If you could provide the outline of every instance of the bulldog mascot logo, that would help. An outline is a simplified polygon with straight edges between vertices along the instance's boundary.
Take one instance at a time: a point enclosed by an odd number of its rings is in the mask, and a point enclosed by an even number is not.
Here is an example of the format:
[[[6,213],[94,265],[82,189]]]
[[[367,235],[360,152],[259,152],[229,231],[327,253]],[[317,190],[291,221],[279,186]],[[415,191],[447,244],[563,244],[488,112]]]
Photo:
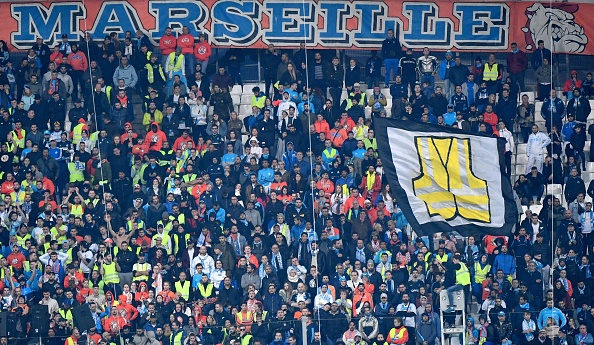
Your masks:
[[[577,12],[579,8],[578,4],[555,3],[550,7],[546,7],[540,3],[536,3],[526,9],[525,13],[528,19],[526,25],[522,30],[525,34],[526,42],[526,50],[532,50],[537,49],[537,41],[543,40],[546,46],[554,52],[561,53],[579,53],[583,52],[588,42],[588,38],[585,34],[583,26],[575,22],[575,18],[573,14]],[[552,45],[550,48],[551,42],[552,37]]]

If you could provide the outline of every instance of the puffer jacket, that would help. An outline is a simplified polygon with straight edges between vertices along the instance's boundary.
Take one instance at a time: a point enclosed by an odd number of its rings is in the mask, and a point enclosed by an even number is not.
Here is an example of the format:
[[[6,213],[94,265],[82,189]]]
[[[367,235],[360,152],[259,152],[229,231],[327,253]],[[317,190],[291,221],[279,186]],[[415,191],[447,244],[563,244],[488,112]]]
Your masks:
[[[492,324],[496,331],[498,336],[498,343],[500,344],[502,343],[502,339],[506,339],[511,340],[512,335],[513,331],[513,327],[511,323],[506,319],[503,323],[497,322],[496,322]]]

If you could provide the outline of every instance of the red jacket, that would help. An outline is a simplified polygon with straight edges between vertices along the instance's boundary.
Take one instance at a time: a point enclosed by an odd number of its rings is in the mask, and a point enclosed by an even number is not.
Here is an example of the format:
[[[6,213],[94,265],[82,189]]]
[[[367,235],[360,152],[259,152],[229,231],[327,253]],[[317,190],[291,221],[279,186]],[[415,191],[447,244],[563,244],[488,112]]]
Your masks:
[[[211,48],[210,44],[206,41],[202,42],[198,42],[195,46],[194,50],[194,54],[197,60],[200,61],[207,61],[210,57],[212,54]]]
[[[528,62],[526,54],[520,50],[515,54],[510,52],[507,57],[507,68],[509,73],[516,74],[526,70],[528,67]]]
[[[192,54],[194,49],[194,38],[191,34],[187,34],[185,35],[180,35],[177,40],[177,46],[182,48],[182,53],[185,54]]]
[[[574,89],[580,89],[582,85],[582,81],[577,78],[577,74],[578,75],[577,71],[573,70],[570,75],[570,78],[564,83],[564,86],[563,91],[566,92],[573,92]],[[575,74],[576,75],[576,79],[574,81],[571,77],[571,76]]]
[[[160,40],[159,46],[161,51],[161,56],[166,56],[173,52],[176,48],[177,44],[177,42],[176,38],[172,35],[168,36],[164,35]]]
[[[367,172],[362,179],[362,181],[359,187],[359,188],[362,192],[363,199],[367,199],[370,195],[371,196],[371,200],[376,200],[378,195],[381,190],[382,184],[381,177],[376,171],[375,175],[375,179],[373,183],[372,188],[371,190],[368,190],[367,185],[368,172]]]

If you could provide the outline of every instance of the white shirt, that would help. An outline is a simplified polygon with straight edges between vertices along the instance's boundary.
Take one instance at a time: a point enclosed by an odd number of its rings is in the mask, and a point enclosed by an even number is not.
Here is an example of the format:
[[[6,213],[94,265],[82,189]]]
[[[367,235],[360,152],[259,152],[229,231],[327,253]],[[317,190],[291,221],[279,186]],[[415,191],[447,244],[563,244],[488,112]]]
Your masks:
[[[403,311],[407,312],[408,313],[414,313],[416,316],[416,306],[409,302],[407,306],[403,303],[399,303],[401,304],[398,304],[396,312]],[[402,318],[403,320],[403,325],[406,327],[415,327],[415,321],[416,317],[411,316],[407,317],[406,316]]]

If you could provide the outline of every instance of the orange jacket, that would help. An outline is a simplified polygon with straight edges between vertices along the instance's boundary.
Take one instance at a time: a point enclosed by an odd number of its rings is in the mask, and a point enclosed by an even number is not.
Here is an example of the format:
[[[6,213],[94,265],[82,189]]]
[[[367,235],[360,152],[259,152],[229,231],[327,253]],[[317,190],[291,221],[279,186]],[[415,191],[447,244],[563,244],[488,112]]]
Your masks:
[[[353,201],[354,203],[355,197],[352,195],[348,197],[344,204],[344,211],[345,213],[349,211],[353,206]],[[363,207],[365,199],[360,195],[359,196],[359,197],[355,199],[359,202],[360,207]]]
[[[52,53],[50,56],[50,62],[53,62],[57,64],[58,65],[62,64],[63,54],[60,52],[52,52]]]
[[[366,302],[368,302],[372,310],[373,308],[373,303],[372,294],[367,292],[368,291],[365,291],[361,294],[355,294],[353,297],[353,316],[357,316],[358,314],[357,309]],[[358,289],[355,290],[358,291]]]
[[[148,131],[146,135],[145,141],[148,145],[150,151],[160,151],[162,147],[163,142],[167,141],[167,138],[164,132],[161,131],[157,122],[152,122],[151,126],[151,130]],[[153,131],[153,126],[156,126],[156,131]]]
[[[324,191],[326,197],[330,197],[330,196],[334,191],[334,184],[331,180],[327,179],[328,180],[320,179],[317,183],[316,187],[320,190]]]
[[[149,152],[149,147],[147,144],[143,143],[144,144],[137,144],[133,146],[131,152],[133,155],[137,155],[141,158],[143,158],[143,156]]]
[[[282,190],[283,187],[288,187],[287,183],[285,181],[277,182],[276,181],[271,183],[270,188],[271,191],[278,191]]]
[[[484,117],[484,122],[490,124],[493,130],[493,133],[499,135],[498,129],[497,127],[498,121],[498,117],[494,112],[490,113],[485,112],[483,115]]]
[[[180,35],[177,39],[177,46],[182,48],[182,53],[185,54],[192,54],[194,49],[194,38],[191,34],[187,34],[185,35]]]
[[[86,56],[83,52],[79,51],[75,52],[77,53],[70,53],[67,58],[68,63],[71,65],[73,70],[78,71],[86,71],[88,68],[88,61]]]
[[[180,136],[180,137],[175,140],[172,150],[176,151],[179,149],[186,151],[185,150],[189,149],[188,143],[191,143],[192,147],[195,147],[193,139],[191,137],[185,138],[182,137],[184,136]]]
[[[10,194],[14,192],[14,184],[15,180],[11,180],[13,181],[6,181],[1,184],[1,186],[0,190],[2,194],[6,194],[6,195]]]
[[[102,319],[101,323],[104,330],[107,331],[113,335],[114,334],[118,334],[122,328],[126,326],[126,322],[118,313],[118,316],[114,317],[109,317]]]
[[[325,119],[321,120],[323,121],[316,120],[314,124],[315,128],[317,133],[323,133],[327,136],[325,137],[329,137],[330,132],[330,128],[329,125]]]
[[[347,131],[341,127],[342,128],[335,128],[331,130],[329,135],[328,138],[332,143],[335,148],[341,148],[343,144],[346,139],[347,139],[348,135],[347,136]]]
[[[346,126],[345,130],[348,132],[352,130],[356,125],[352,119],[351,117],[347,116],[346,118],[342,118],[341,116],[340,122],[340,126],[344,128]]]

